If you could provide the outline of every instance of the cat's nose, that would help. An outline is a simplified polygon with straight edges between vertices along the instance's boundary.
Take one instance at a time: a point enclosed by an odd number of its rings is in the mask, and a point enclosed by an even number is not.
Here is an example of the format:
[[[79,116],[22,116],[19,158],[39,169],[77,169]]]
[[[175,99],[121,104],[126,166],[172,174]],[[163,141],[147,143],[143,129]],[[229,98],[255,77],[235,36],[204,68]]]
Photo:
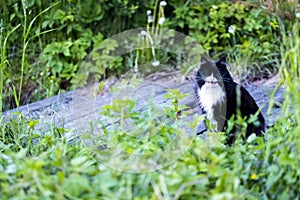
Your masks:
[[[211,83],[212,84],[217,83],[217,79],[213,76],[213,73],[212,75],[207,77],[206,80],[207,83]]]

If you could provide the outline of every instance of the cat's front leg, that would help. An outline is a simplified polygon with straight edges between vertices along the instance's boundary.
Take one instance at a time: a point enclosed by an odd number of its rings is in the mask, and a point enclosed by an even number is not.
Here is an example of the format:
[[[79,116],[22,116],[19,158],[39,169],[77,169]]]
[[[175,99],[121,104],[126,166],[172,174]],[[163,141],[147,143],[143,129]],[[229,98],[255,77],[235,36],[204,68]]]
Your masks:
[[[208,128],[205,122],[205,120],[204,120],[198,125],[197,134],[198,135],[204,134],[207,130]],[[201,113],[199,113],[200,115],[205,114],[206,114],[204,110],[200,109]]]

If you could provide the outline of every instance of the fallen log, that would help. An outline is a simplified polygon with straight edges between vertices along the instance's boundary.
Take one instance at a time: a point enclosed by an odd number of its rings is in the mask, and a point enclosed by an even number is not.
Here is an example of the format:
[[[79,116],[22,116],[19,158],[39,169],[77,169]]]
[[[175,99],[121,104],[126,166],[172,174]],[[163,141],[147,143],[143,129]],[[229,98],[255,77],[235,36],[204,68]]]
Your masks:
[[[79,89],[61,94],[11,110],[4,112],[4,118],[11,117],[21,112],[26,119],[38,120],[38,124],[35,126],[35,130],[46,131],[53,127],[63,128],[67,130],[67,137],[71,139],[84,132],[86,133],[91,131],[100,130],[103,126],[110,127],[113,122],[107,120],[98,113],[104,105],[110,104],[115,99],[127,97],[133,98],[137,101],[136,110],[141,112],[148,103],[151,97],[154,105],[163,105],[168,103],[164,97],[168,88],[177,89],[184,93],[190,94],[189,96],[180,101],[180,104],[188,106],[191,110],[191,116],[199,111],[193,91],[193,82],[189,81],[182,82],[182,76],[175,74],[168,74],[164,76],[151,76],[135,86],[131,87],[128,81],[128,87],[123,87],[117,92],[113,92],[109,89],[99,94],[94,93],[98,85],[92,85]],[[284,98],[284,90],[281,86],[275,93],[273,98],[274,106],[268,110],[271,111],[267,113],[271,95],[276,86],[276,82],[271,83],[267,81],[263,83],[244,86],[254,98],[261,109],[268,126],[272,126],[280,115],[281,110],[280,106]]]

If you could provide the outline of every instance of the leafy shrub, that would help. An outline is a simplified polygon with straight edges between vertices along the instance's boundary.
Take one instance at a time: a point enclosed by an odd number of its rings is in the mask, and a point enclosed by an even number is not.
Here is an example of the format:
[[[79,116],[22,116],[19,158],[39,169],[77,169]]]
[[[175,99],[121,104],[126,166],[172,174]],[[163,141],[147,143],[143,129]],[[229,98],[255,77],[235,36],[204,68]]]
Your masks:
[[[0,10],[4,17],[0,27],[3,29],[3,38],[5,38],[9,32],[21,23],[28,25],[34,18],[38,16],[37,20],[32,25],[28,36],[39,35],[27,44],[27,46],[23,62],[25,70],[21,70],[21,65],[23,46],[22,47],[24,36],[23,29],[19,27],[8,39],[6,56],[10,67],[4,68],[4,76],[7,78],[3,88],[5,96],[4,105],[4,110],[26,103],[47,97],[57,93],[59,89],[69,89],[72,84],[72,80],[81,62],[84,55],[87,55],[94,45],[102,40],[102,36],[108,37],[127,29],[145,24],[147,19],[138,17],[135,13],[146,13],[147,8],[154,2],[118,1],[62,1],[52,9],[40,15],[42,11],[50,7],[55,1],[40,2],[42,1],[9,0],[0,2]],[[16,88],[18,94],[21,85],[22,95],[17,101],[13,96],[12,87]],[[64,49],[59,49],[61,45],[67,45],[71,55],[64,55],[68,48]],[[21,84],[21,76],[14,76],[22,72],[24,76],[24,82]],[[51,56],[51,60],[47,61],[47,56]],[[46,31],[48,34],[40,34]]]
[[[299,154],[300,148],[299,125],[300,114],[299,109],[300,96],[298,91],[300,86],[299,75],[299,36],[292,40],[285,36],[282,47],[283,48],[280,73],[286,88],[280,119],[268,131],[265,135],[265,141],[261,138],[252,138],[245,143],[239,140],[231,147],[217,145],[207,151],[207,142],[198,137],[194,138],[193,142],[186,152],[173,163],[159,170],[149,173],[123,173],[108,167],[97,158],[98,151],[85,143],[86,138],[70,144],[64,134],[67,130],[55,126],[47,132],[41,132],[34,129],[38,121],[33,120],[25,120],[21,114],[7,121],[1,118],[0,129],[0,195],[1,199],[18,198],[38,199],[43,198],[70,199],[74,198],[89,199],[107,198],[112,199],[229,199],[299,199],[300,175],[299,167],[300,159]],[[162,131],[150,141],[149,146],[145,145],[135,149],[130,149],[137,142],[128,137],[122,137],[121,132],[112,132],[109,142],[122,145],[129,153],[140,150],[143,146],[145,152],[153,152],[164,149],[164,143],[175,139],[169,135],[174,133],[173,124],[166,124]],[[135,103],[131,101],[116,100],[113,104],[109,105],[102,109],[102,113],[113,120],[121,117],[120,112],[128,119],[133,119],[137,126],[144,126],[155,122],[150,116],[140,117],[143,113],[136,113],[134,109]],[[171,119],[177,119],[175,114],[180,108],[177,103],[183,96],[174,89],[165,98],[172,102],[164,112],[168,114]],[[121,160],[123,165],[133,165],[136,164],[127,159]],[[299,29],[297,23],[292,32],[298,34]],[[225,141],[222,136],[217,141],[221,143]],[[115,157],[108,157],[110,161],[115,161]],[[149,108],[153,107],[150,100]],[[161,124],[156,128],[162,128]]]
[[[152,20],[165,17],[166,21],[162,27],[173,28],[179,31],[188,34],[202,45],[212,55],[217,57],[221,54],[227,54],[236,65],[233,71],[240,74],[263,73],[276,71],[277,60],[280,51],[278,19],[285,23],[296,16],[290,17],[288,13],[293,8],[291,3],[281,3],[279,12],[275,8],[275,4],[271,6],[251,0],[241,2],[221,1],[168,1],[164,9],[159,8],[159,1],[140,2],[132,1],[63,1],[51,9],[41,15],[42,11],[50,7],[55,1],[40,2],[42,1],[9,0],[2,2],[0,8],[4,16],[2,26],[4,39],[8,32],[22,23],[27,24],[37,17],[36,21],[32,25],[28,36],[38,35],[29,41],[25,50],[25,54],[22,53],[23,49],[24,30],[20,27],[8,38],[6,56],[10,67],[4,67],[4,75],[6,79],[3,86],[4,102],[4,110],[20,104],[15,102],[14,92],[22,95],[16,100],[23,104],[56,94],[60,89],[67,90],[71,88],[74,83],[74,77],[84,57],[103,39],[127,29],[148,26],[158,26],[158,21],[147,23],[147,10],[153,10]],[[111,74],[120,74],[129,69],[127,57],[115,62],[115,66],[96,66],[95,70]],[[170,62],[177,62],[176,56],[158,50],[157,56],[161,59]],[[149,60],[149,52],[133,52],[140,60]],[[22,82],[20,76],[11,76],[22,73],[24,77]],[[24,55],[22,71],[20,61]],[[288,15],[288,20],[282,18]]]
[[[265,72],[269,70],[273,71],[277,71],[276,62],[280,52],[280,45],[278,32],[279,28],[277,17],[273,14],[260,6],[256,1],[245,1],[241,2],[237,1],[235,3],[228,1],[195,1],[183,4],[171,1],[170,3],[174,8],[174,18],[168,22],[170,27],[178,27],[187,33],[191,36],[213,55],[218,56],[221,54],[228,54],[236,64],[241,64],[243,71],[248,73],[257,71]]]
[[[282,33],[281,47],[280,74],[286,90],[280,118],[268,131],[265,136],[266,142],[259,138],[253,138],[245,144],[238,140],[231,148],[218,145],[206,152],[202,151],[207,143],[196,137],[189,149],[175,162],[159,170],[150,173],[138,174],[123,173],[107,167],[95,157],[96,152],[84,143],[85,139],[71,144],[64,134],[67,130],[60,127],[53,127],[48,131],[41,132],[34,129],[38,121],[27,119],[20,115],[10,119],[0,118],[0,199],[7,199],[114,199],[241,199],[299,199],[300,177],[299,165],[300,161],[299,153],[300,149],[299,124],[300,120],[299,69],[299,25],[296,23],[291,30],[288,26]],[[41,55],[43,62],[47,63],[46,55],[49,56],[49,65],[52,69],[42,71],[49,76],[61,74],[65,74],[64,78],[72,79],[74,72],[71,68],[66,70],[55,63],[70,63],[75,68],[87,51],[88,45],[93,45],[102,40],[101,34],[88,32],[84,36],[84,31],[77,34],[81,37],[71,37],[67,40],[62,39],[65,32],[59,34],[61,40],[57,40],[47,36],[49,41],[47,48],[43,44],[28,46],[32,51],[26,58],[26,64],[31,67],[32,60],[44,50],[45,55]],[[102,110],[108,117],[119,117],[111,113],[125,107],[128,115],[138,125],[151,124],[150,116],[139,117],[133,112],[134,103],[130,101],[124,101],[120,100]],[[157,135],[152,143],[146,151],[154,151],[164,149],[160,142],[174,140],[169,134],[173,134],[172,124],[166,124],[161,135]],[[6,20],[22,18],[22,12],[17,1],[4,1],[4,7],[2,2],[0,9],[13,8],[14,14],[5,15]],[[174,91],[166,97],[174,103],[165,110],[171,119],[176,119],[175,114],[178,110],[177,103],[180,95]],[[117,143],[130,150],[131,145],[135,143],[126,137],[123,141],[121,135],[114,135],[110,141]],[[192,11],[185,14],[183,24],[189,24],[193,21],[189,14],[193,16],[200,13],[188,3],[182,8]],[[4,68],[4,75],[18,69],[11,59],[8,60],[13,69]],[[212,11],[218,13],[219,9],[230,9],[231,5],[220,8],[221,1],[215,1],[218,6]],[[251,28],[256,35],[265,31],[266,27]],[[28,8],[33,5],[46,6],[39,1],[28,1]],[[208,27],[209,30],[225,35],[218,27]],[[27,68],[26,75],[31,75],[36,73],[35,69]],[[5,84],[5,92],[9,90],[7,83],[17,81],[11,77]],[[212,47],[219,44],[207,39],[207,45]],[[10,39],[11,45],[13,40],[19,41],[18,35],[12,35]],[[229,39],[225,37],[220,40],[230,47]],[[235,34],[244,33],[244,29],[236,29]],[[11,58],[14,52],[12,47],[7,57]],[[136,164],[124,159],[123,164]],[[178,23],[174,24],[182,27],[180,19],[176,19]],[[211,15],[203,16],[203,20],[210,19]],[[32,12],[41,12],[42,9],[32,9]],[[91,21],[89,17],[82,14],[85,20]],[[5,30],[12,30],[9,26],[4,25]],[[111,6],[120,5],[116,3],[107,3]],[[241,42],[244,38],[240,36],[237,41]],[[196,34],[197,30],[192,30],[190,34]],[[72,27],[72,34],[78,33]],[[38,43],[44,41],[39,36]],[[210,1],[201,1],[210,5]],[[271,33],[267,32],[265,36],[269,37]],[[265,41],[262,36],[258,41]],[[242,15],[246,10],[240,9]],[[223,143],[222,136],[218,142]],[[95,8],[94,12],[102,12]],[[15,42],[16,47],[21,43]],[[263,55],[267,50],[262,49]],[[70,2],[62,2],[69,5]],[[255,25],[256,22],[248,22]]]
[[[239,140],[231,147],[217,145],[210,149],[206,149],[208,141],[203,141],[200,137],[196,137],[185,153],[174,162],[159,170],[147,173],[127,173],[118,171],[109,167],[96,156],[105,152],[91,147],[84,142],[86,138],[71,145],[63,134],[67,130],[55,128],[43,134],[34,129],[36,121],[26,120],[20,115],[8,122],[2,121],[0,128],[1,132],[0,139],[0,197],[4,199],[11,198],[23,198],[36,199],[40,198],[71,199],[76,198],[85,199],[98,198],[121,199],[273,199],[296,199],[300,198],[299,187],[299,149],[299,105],[291,102],[299,102],[299,93],[286,92],[282,116],[270,130],[265,134],[266,142],[261,138],[253,138],[245,143]],[[169,135],[175,133],[172,124],[164,124],[164,128],[156,135],[143,145],[138,145],[139,138],[133,140],[125,135],[133,132],[122,133],[115,130],[108,130],[110,135],[106,135],[101,139],[109,139],[109,145],[117,144],[125,149],[129,153],[135,153],[142,149],[147,152],[165,151],[162,141],[167,143],[175,139]],[[151,125],[151,117],[140,117],[139,113],[134,112],[134,102],[117,100],[112,105],[108,105],[101,112],[114,120],[121,117],[117,114],[123,111],[123,116],[135,120],[137,126]],[[175,104],[167,109],[171,119],[175,119],[176,103],[176,98],[181,98],[181,94],[172,89],[166,97]],[[300,83],[297,78],[297,82],[286,82],[288,90],[298,90]],[[125,157],[121,159],[122,165],[137,165],[139,161],[133,162]],[[116,162],[116,157],[108,155],[108,161]],[[226,142],[222,136],[218,142]],[[32,143],[34,137],[39,143]],[[294,114],[290,113],[291,108],[296,112]],[[162,128],[161,124],[155,128]],[[100,139],[93,142],[101,142]]]

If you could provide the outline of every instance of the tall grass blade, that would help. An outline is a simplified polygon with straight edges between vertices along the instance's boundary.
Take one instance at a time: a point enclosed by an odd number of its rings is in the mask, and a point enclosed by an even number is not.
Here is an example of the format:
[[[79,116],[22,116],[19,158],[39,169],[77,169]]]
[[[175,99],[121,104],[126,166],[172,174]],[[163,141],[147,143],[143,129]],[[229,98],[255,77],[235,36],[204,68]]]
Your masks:
[[[27,39],[28,37],[33,24],[39,16],[40,16],[52,8],[58,5],[61,2],[57,2],[47,8],[41,12],[31,20],[28,27],[26,27],[27,20],[26,7],[25,1],[23,0],[22,3],[23,10],[24,16],[24,22],[23,30],[24,28],[23,35],[23,44],[22,55],[21,70],[21,74],[19,86],[18,97],[16,103],[16,104],[18,108],[21,99],[22,89],[23,84],[23,80],[25,65],[25,55],[27,46],[29,41],[34,38],[40,36],[38,35],[44,34],[49,32],[51,31],[45,31],[41,33],[35,35],[28,40]]]
[[[3,42],[3,44],[2,44],[3,32],[2,33],[3,22],[1,22],[0,27],[0,47],[2,46],[1,51],[0,71],[0,118],[2,115],[2,110],[3,104],[2,100],[3,88],[4,75],[3,72],[4,66],[6,62],[6,49],[7,41],[10,35],[18,29],[21,25],[21,24],[18,25],[9,32],[8,33]]]

